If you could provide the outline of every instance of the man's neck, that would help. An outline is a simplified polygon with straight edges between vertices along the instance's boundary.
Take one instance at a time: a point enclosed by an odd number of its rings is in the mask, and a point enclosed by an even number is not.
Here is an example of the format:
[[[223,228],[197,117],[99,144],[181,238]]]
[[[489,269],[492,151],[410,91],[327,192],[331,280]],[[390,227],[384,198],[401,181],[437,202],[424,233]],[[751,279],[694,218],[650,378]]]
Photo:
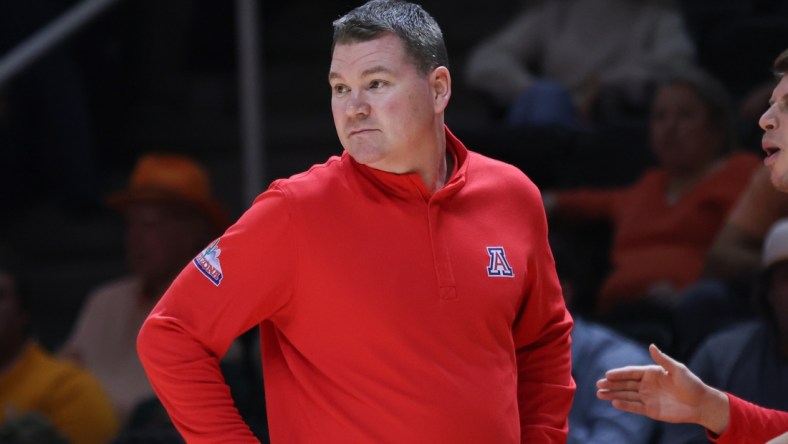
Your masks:
[[[421,176],[424,183],[430,193],[434,193],[443,188],[449,179],[454,166],[454,157],[448,146],[442,126],[437,140],[440,147],[435,153],[432,164],[436,167],[430,171],[423,172]]]

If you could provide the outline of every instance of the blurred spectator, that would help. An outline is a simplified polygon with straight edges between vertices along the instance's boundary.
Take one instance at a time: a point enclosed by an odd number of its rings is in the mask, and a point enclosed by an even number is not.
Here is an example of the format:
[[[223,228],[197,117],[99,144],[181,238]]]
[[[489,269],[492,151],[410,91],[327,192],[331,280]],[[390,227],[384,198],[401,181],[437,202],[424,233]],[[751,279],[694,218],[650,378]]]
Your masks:
[[[766,238],[762,259],[763,266],[756,296],[763,317],[714,334],[697,349],[688,365],[691,371],[709,385],[767,408],[788,411],[788,320],[788,219],[780,219],[770,230]],[[707,442],[704,427],[692,424],[666,424],[662,439],[664,443],[676,444],[700,442]]]
[[[580,316],[574,316],[575,325],[572,334],[572,374],[577,387],[573,404],[569,417],[569,429],[568,444],[594,444],[613,443],[646,444],[650,442],[656,425],[651,419],[616,409],[608,402],[598,399],[596,395],[596,381],[602,378],[608,369],[629,365],[647,365],[650,361],[648,355],[640,345],[604,326],[587,320]]]
[[[118,423],[114,410],[106,393],[94,376],[74,364],[52,356],[31,335],[30,327],[32,320],[31,298],[22,279],[6,265],[0,263],[0,442],[47,444],[71,442],[75,444],[104,444],[114,437],[118,429]]]
[[[753,175],[749,184],[716,237],[706,257],[704,269],[704,277],[721,280],[726,283],[736,286],[741,283],[749,283],[752,278],[760,269],[760,265],[763,241],[768,230],[778,219],[788,216],[788,196],[776,190],[771,183],[769,170],[763,166]]]
[[[0,426],[0,443],[7,444],[70,444],[68,439],[55,429],[54,425],[46,418],[40,414],[34,412],[16,416],[14,416]]]
[[[469,86],[489,96],[497,106],[503,109],[509,124],[540,125],[558,124],[573,127],[583,123],[602,122],[646,114],[655,79],[666,71],[693,64],[695,51],[692,41],[684,26],[680,12],[662,0],[546,0],[528,6],[500,31],[472,49],[465,72]]]
[[[138,404],[131,416],[125,428],[111,444],[183,444],[185,441],[178,432],[158,398],[153,397]]]
[[[131,176],[128,189],[110,196],[107,204],[123,213],[126,223],[126,251],[130,272],[128,276],[101,286],[86,299],[71,336],[64,345],[60,353],[82,364],[96,375],[107,390],[124,424],[137,404],[154,395],[136,353],[136,337],[144,319],[177,274],[196,254],[228,226],[228,216],[211,194],[209,177],[206,171],[190,158],[174,155],[147,155],[140,158]]]
[[[666,319],[669,312],[661,313],[658,308],[669,309],[681,290],[700,278],[705,255],[715,235],[760,162],[759,156],[749,153],[736,151],[731,123],[732,115],[731,106],[725,90],[716,80],[696,69],[673,74],[659,86],[653,102],[650,124],[650,145],[660,166],[646,171],[636,183],[624,188],[572,190],[545,193],[546,206],[553,219],[573,223],[604,219],[612,224],[611,270],[603,283],[596,302],[596,312],[610,320],[632,321],[635,314]],[[657,338],[651,338],[665,346],[669,345]]]
[[[751,291],[752,282],[760,271],[763,240],[769,228],[779,219],[788,216],[788,195],[777,191],[771,183],[769,170],[762,166],[753,174],[752,179],[716,236],[706,256],[702,279],[683,291],[674,314],[676,357],[681,360],[688,360],[695,349],[708,335],[735,322],[751,318],[754,314],[747,296]]]

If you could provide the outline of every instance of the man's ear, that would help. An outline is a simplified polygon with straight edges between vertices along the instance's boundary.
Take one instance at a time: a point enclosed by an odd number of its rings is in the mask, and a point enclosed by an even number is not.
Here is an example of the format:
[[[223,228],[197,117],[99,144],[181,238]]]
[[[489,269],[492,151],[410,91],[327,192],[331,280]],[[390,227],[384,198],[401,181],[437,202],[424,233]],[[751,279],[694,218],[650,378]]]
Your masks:
[[[434,105],[436,113],[444,111],[449,101],[451,94],[451,76],[449,70],[443,66],[439,66],[432,71],[430,78],[433,94]]]

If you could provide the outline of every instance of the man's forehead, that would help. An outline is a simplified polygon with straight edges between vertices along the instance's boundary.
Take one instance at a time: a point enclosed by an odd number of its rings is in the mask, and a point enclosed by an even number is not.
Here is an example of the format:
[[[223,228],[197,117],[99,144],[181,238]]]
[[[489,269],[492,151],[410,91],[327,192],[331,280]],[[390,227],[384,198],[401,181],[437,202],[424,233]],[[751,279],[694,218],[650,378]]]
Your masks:
[[[788,102],[788,76],[783,76],[778,83],[774,89],[770,102],[771,103],[781,102],[784,103]]]
[[[357,41],[336,45],[332,54],[331,69],[331,73],[335,73],[338,70],[352,66],[367,69],[372,66],[384,66],[388,64],[405,61],[405,53],[400,39],[392,35],[386,35],[373,40],[365,41]]]

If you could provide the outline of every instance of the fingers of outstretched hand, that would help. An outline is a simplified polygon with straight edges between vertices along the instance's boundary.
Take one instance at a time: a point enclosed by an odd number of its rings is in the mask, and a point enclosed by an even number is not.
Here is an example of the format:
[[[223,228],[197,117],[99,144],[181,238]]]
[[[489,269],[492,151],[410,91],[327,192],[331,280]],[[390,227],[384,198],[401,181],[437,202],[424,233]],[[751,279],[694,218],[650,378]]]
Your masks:
[[[649,347],[649,353],[656,364],[661,366],[669,372],[681,366],[682,364],[661,351],[656,345],[652,344]]]
[[[637,392],[640,388],[640,380],[616,380],[602,379],[597,382],[597,388],[601,390],[614,391],[626,391]]]
[[[605,378],[609,381],[633,380],[638,381],[643,379],[646,375],[651,373],[664,374],[664,369],[658,365],[646,365],[644,366],[629,366],[617,368],[609,370],[605,373]]]
[[[645,406],[642,402],[617,399],[612,400],[612,405],[616,408],[623,411],[644,415],[646,410],[645,411]]]
[[[609,400],[613,401],[618,400],[623,401],[642,402],[642,397],[639,392],[635,391],[627,390],[597,390],[597,397],[604,400]]]

